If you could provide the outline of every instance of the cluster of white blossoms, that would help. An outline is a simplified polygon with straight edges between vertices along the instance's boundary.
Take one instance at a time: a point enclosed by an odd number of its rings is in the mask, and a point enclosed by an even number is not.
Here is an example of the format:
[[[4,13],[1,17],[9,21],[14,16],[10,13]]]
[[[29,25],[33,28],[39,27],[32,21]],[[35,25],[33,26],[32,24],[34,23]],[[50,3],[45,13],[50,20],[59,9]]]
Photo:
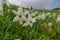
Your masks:
[[[16,11],[12,10],[16,14],[16,17],[13,20],[14,23],[15,21],[19,21],[19,23],[22,25],[23,24],[23,26],[27,26],[30,25],[32,27],[33,23],[36,22],[36,18],[34,18],[31,16],[31,14],[26,12],[24,13],[21,7],[18,9],[18,12],[16,12]],[[28,18],[26,16],[28,14]],[[24,21],[26,22],[23,24]],[[25,14],[26,13],[26,14]]]
[[[23,12],[22,7],[19,7],[18,10],[18,12],[17,12],[13,10],[12,10],[16,15],[16,16],[13,20],[13,22],[18,21],[19,21],[20,25],[27,26],[29,26],[29,24],[32,28],[33,24],[34,23],[35,23],[37,19],[40,20],[40,19],[43,20],[47,19],[47,17],[52,18],[56,18],[54,19],[58,22],[60,22],[60,16],[59,14],[57,18],[54,17],[56,17],[56,13],[50,14],[52,13],[38,13],[37,11],[29,13],[31,12],[27,10],[23,10],[26,12]],[[49,23],[49,26],[53,24],[51,23]],[[27,18],[26,16],[27,14]]]
[[[56,20],[58,22],[60,22],[60,16],[59,14]]]
[[[44,20],[48,18],[46,17],[53,18],[57,21],[55,22],[60,22],[60,15],[57,15],[57,17],[56,17],[56,13],[52,13],[48,12],[49,13],[42,12],[44,13],[39,13],[38,11],[32,12],[30,9],[30,11],[28,10],[23,10],[25,11],[24,13],[21,6],[18,10],[18,12],[17,12],[13,10],[13,11],[16,15],[16,16],[13,21],[13,22],[18,21],[19,21],[20,24],[23,24],[23,26],[28,26],[28,25],[32,26],[35,21],[36,23],[36,19],[37,19],[41,20],[39,19]],[[0,3],[0,7],[1,5],[0,10],[1,11],[3,9],[1,8],[3,4],[7,4],[9,7],[10,4],[8,0],[1,0]],[[0,15],[2,15],[2,12],[0,12]],[[27,14],[28,17],[26,17]],[[26,23],[24,23],[25,20]],[[29,12],[31,11],[31,13]]]

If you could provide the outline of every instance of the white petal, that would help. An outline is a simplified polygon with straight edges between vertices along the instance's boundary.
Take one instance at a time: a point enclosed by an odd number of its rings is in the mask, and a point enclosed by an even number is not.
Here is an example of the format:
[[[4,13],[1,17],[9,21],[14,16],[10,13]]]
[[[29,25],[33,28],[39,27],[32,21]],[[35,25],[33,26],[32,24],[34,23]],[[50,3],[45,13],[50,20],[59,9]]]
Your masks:
[[[23,12],[23,11],[22,7],[19,7],[18,10],[18,14],[22,14]]]
[[[46,16],[50,16],[51,13],[46,13]]]
[[[17,15],[13,20],[13,22],[18,21],[19,21],[19,19]]]
[[[28,26],[28,23],[24,23],[23,26]]]
[[[32,19],[32,17],[29,12],[28,16],[28,20]]]
[[[27,11],[23,13],[25,14],[23,15],[27,15],[29,12],[30,11]]]
[[[36,17],[32,18],[35,20],[38,18]]]
[[[38,13],[36,10],[35,13]]]
[[[31,20],[33,21],[33,23],[37,21],[35,19]]]
[[[57,16],[56,15],[56,13],[53,13],[53,17]]]
[[[19,22],[22,26],[23,23],[24,22],[20,20]]]
[[[17,15],[17,12],[13,10],[12,11]]]
[[[31,13],[31,16],[35,16],[36,14],[35,13]]]
[[[58,18],[57,17],[56,22],[60,22],[60,18]]]
[[[51,21],[50,23],[49,21],[48,26],[50,26],[51,28],[52,25]]]
[[[26,22],[27,19],[24,15],[22,19],[23,20],[25,20]]]
[[[41,19],[41,16],[40,13],[37,17],[37,19]]]
[[[33,25],[34,24],[30,24],[31,28]]]

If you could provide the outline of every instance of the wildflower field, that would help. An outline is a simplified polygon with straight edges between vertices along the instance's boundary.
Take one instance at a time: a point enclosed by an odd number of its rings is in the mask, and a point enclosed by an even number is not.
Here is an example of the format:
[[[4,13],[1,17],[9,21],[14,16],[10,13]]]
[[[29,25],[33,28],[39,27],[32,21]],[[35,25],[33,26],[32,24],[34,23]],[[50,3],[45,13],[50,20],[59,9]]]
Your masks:
[[[27,8],[29,9],[25,8],[24,10],[24,8],[20,6],[21,7],[16,7],[10,6],[12,7],[5,5],[3,7],[3,11],[1,16],[0,14],[0,40],[60,40],[60,10],[39,10],[31,8]]]

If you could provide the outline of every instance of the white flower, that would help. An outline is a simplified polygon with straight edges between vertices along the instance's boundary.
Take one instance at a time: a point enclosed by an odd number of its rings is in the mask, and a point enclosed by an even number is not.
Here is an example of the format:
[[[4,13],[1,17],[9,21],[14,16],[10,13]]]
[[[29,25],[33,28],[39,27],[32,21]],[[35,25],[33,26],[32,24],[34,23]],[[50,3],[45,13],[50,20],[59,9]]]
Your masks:
[[[59,14],[56,20],[56,22],[60,22],[60,16]]]
[[[29,12],[30,11],[25,11],[24,13],[26,16]]]
[[[32,11],[31,16],[34,16],[38,13],[33,13]]]
[[[38,14],[37,19],[42,19],[42,20],[46,19],[46,16],[43,12],[42,14]]]
[[[15,13],[13,14],[16,14],[17,16],[17,11],[13,10],[11,11]]]
[[[50,21],[48,24],[49,27],[52,27],[52,23]]]
[[[38,12],[36,11],[34,12],[38,14]]]
[[[26,20],[26,18],[21,7],[20,7],[18,11],[19,12],[14,13],[16,14],[16,16],[13,20],[13,23],[15,21],[19,21],[21,25],[22,23],[22,21]]]
[[[51,18],[52,16],[53,15],[48,16]]]
[[[33,23],[36,22],[36,18],[32,18],[32,17],[29,13],[28,15],[28,19],[26,20],[26,24],[25,22],[23,26],[28,26],[29,24],[32,28]]]
[[[38,19],[39,18],[43,20],[46,19],[46,15],[43,13],[40,15],[38,15]]]
[[[46,19],[46,15],[45,14],[41,14],[41,16],[42,20]]]
[[[51,13],[46,13],[46,16],[51,17],[52,17]]]
[[[39,14],[38,13],[37,19],[41,19],[43,17]]]
[[[24,9],[24,12],[28,11]]]
[[[50,13],[46,13],[46,16],[50,16],[52,14]]]
[[[56,15],[56,13],[53,13],[53,17],[57,16]]]

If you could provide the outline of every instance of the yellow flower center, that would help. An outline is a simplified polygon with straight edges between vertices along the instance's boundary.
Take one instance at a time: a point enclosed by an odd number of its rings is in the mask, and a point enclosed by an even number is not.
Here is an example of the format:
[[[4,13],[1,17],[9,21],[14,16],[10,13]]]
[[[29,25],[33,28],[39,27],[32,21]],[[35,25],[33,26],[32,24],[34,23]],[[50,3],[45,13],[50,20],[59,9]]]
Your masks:
[[[29,23],[32,23],[32,20],[30,20]]]
[[[22,18],[22,15],[18,15],[19,18]]]

